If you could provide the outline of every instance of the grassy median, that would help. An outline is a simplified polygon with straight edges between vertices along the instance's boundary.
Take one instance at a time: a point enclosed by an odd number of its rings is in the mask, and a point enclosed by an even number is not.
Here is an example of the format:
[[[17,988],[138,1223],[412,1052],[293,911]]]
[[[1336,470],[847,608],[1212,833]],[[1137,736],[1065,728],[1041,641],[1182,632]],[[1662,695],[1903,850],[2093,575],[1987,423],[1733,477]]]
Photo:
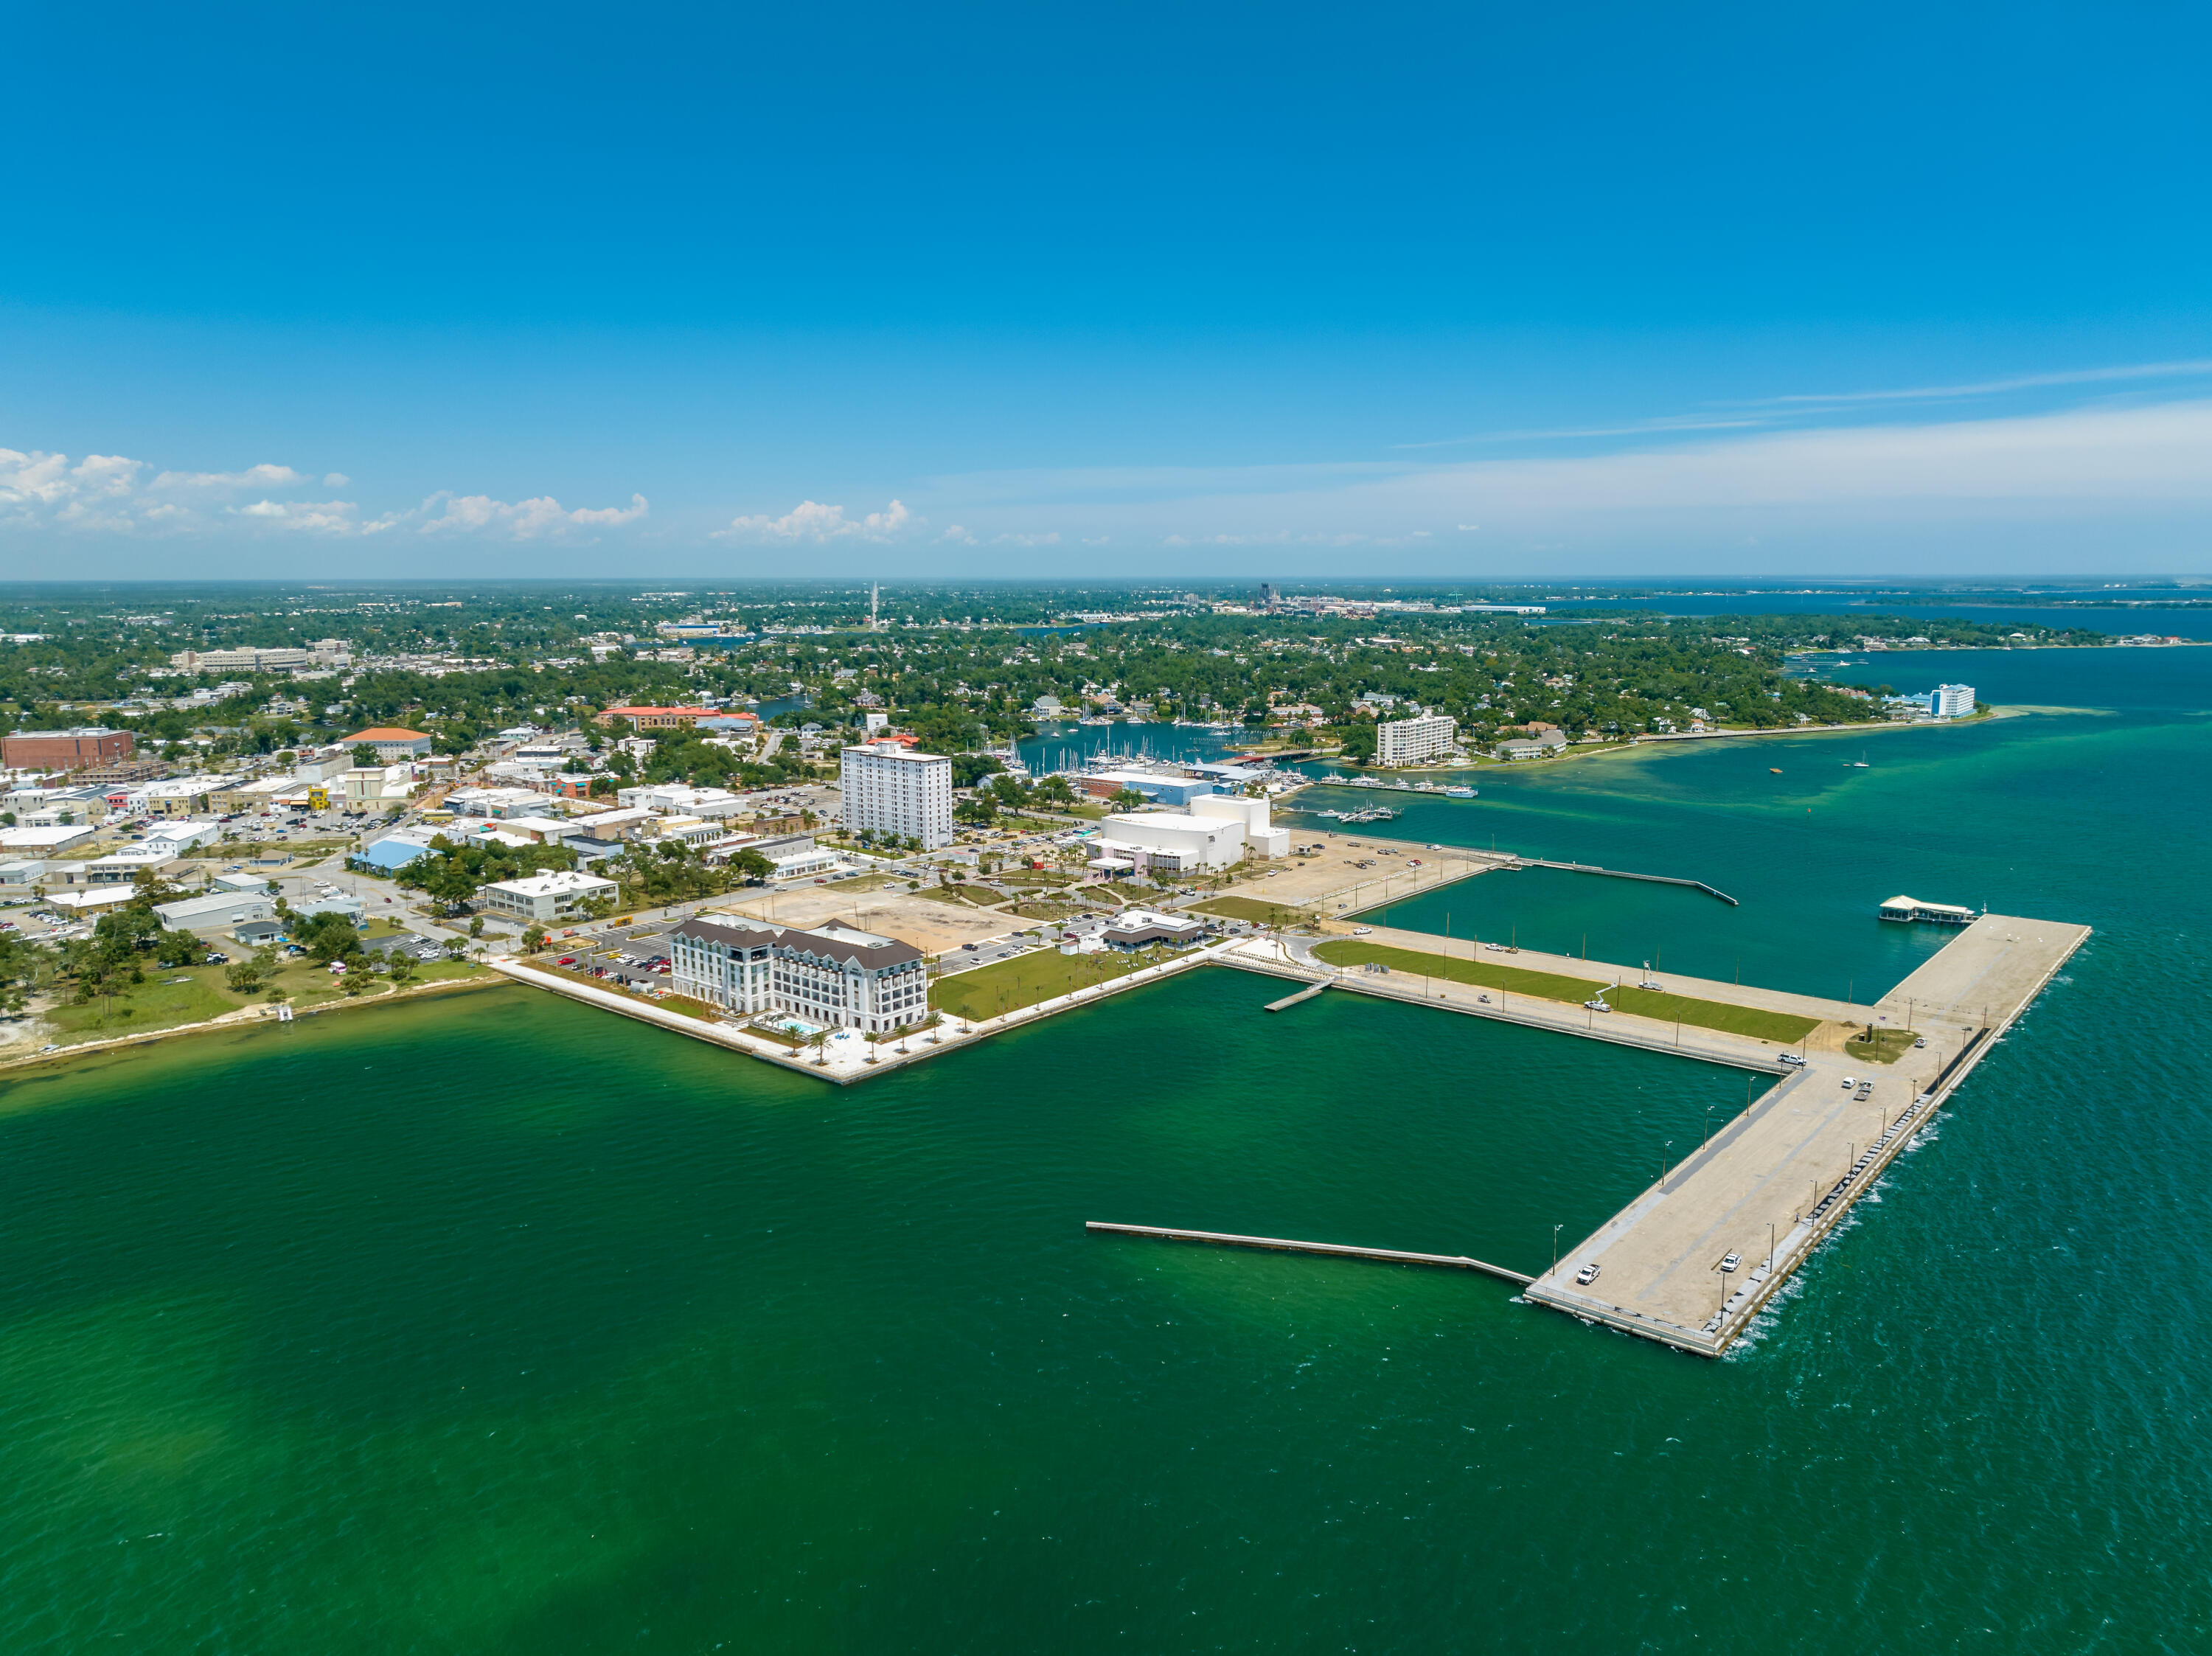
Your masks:
[[[1292,925],[1311,922],[1312,915],[1303,908],[1238,896],[1224,896],[1207,900],[1191,906],[1196,911],[1266,925]]]
[[[1753,1008],[1523,969],[1483,960],[1443,956],[1375,944],[1361,940],[1334,939],[1316,947],[1313,955],[1330,965],[1352,967],[1375,961],[1396,971],[1577,1005],[1601,994],[1618,1010],[1661,1021],[1741,1034],[1785,1045],[1796,1043],[1818,1025],[1818,1020]]]
[[[1392,970],[1547,999],[1579,1004],[1607,988],[1604,983],[1502,965],[1486,961],[1432,955],[1352,939],[1334,939],[1316,946],[1312,954],[1330,965],[1351,967],[1378,962]]]
[[[1164,950],[1146,950],[1133,954],[1085,954],[1070,957],[1048,949],[938,979],[933,986],[930,1004],[939,1012],[968,1020],[987,1019],[1161,962],[1174,956]]]
[[[1622,986],[1608,993],[1608,1002],[1620,1010],[1657,1020],[1738,1034],[1787,1046],[1797,1043],[1819,1025],[1818,1019]]]

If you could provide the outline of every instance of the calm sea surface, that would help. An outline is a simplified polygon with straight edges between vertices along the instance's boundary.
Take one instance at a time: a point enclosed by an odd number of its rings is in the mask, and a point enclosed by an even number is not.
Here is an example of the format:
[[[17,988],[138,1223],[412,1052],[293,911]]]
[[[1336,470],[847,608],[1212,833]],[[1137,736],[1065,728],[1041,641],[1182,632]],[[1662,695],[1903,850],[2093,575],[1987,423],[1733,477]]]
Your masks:
[[[1709,880],[1742,901],[1545,872],[1487,877],[1395,907],[1393,920],[1560,948],[1830,992],[1884,989],[1941,941],[1869,918],[1896,891],[2091,924],[2097,936],[1734,1359],[1710,1364],[1522,1306],[1481,1278],[1087,1237],[1092,1216],[1463,1252],[1531,1269],[1592,1228],[1745,1091],[1740,1072],[1347,997],[1264,1016],[1275,986],[1224,970],[1152,987],[916,1070],[839,1091],[518,989],[137,1051],[8,1084],[0,1120],[0,1650],[264,1653],[854,1651],[2199,1652],[2212,1640],[2212,1101],[2193,1040],[2212,985],[2212,915],[2202,871],[2212,798],[2212,700],[2197,650],[1972,657],[1984,699],[2084,709],[1854,738],[1779,738],[1485,775],[1477,801],[1419,801],[1391,829],[1418,842],[1489,844]]]

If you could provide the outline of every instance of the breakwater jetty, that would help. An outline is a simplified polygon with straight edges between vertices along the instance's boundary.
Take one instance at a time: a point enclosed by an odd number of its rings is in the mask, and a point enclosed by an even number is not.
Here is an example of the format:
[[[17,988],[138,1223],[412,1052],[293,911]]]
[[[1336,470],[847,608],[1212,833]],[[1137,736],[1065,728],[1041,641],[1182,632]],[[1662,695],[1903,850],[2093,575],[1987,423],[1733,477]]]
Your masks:
[[[1705,882],[1688,877],[1632,872],[1566,861],[1522,857],[1504,867],[1536,867],[1642,882],[1670,884],[1695,889],[1731,907],[1739,906],[1738,900]]]
[[[1086,1231],[1172,1240],[1473,1271],[1526,1287],[1534,1280],[1527,1275],[1466,1256],[1443,1255],[1347,1245],[1088,1220]]]

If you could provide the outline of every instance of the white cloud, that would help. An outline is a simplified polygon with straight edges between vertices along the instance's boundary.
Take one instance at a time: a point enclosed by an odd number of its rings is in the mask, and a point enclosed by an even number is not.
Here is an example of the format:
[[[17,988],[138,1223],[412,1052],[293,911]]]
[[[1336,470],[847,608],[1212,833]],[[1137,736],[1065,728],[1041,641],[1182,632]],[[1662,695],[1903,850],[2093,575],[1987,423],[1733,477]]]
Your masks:
[[[232,515],[252,519],[271,527],[318,534],[344,535],[360,532],[357,505],[348,501],[308,502],[278,502],[265,499],[246,506],[225,508]]]
[[[457,535],[516,541],[566,537],[574,530],[623,526],[648,515],[650,507],[643,495],[635,494],[626,507],[566,509],[552,496],[541,496],[511,503],[484,495],[457,495],[443,491],[429,497],[411,512],[389,514],[364,526],[367,532],[379,533],[403,526],[427,535]]]
[[[1002,532],[994,537],[994,543],[1033,547],[1059,544],[1061,537],[1058,531],[1043,532]]]
[[[2021,375],[1990,380],[1939,385],[1832,393],[1799,393],[1756,400],[1740,405],[1747,407],[1776,407],[1802,404],[1838,405],[1889,401],[1944,400],[1996,395],[2022,390],[2167,378],[2212,376],[2212,359],[2184,360]]]
[[[1176,547],[1385,544],[1453,526],[1510,549],[1516,536],[1572,530],[1583,541],[1626,547],[1651,530],[1690,534],[1786,532],[1826,537],[1844,523],[1954,527],[2067,521],[2113,525],[2201,519],[2212,506],[2212,398],[2149,404],[2095,403],[2056,412],[1709,435],[1695,442],[1656,437],[1596,454],[1453,461],[1336,462],[1216,468],[1057,470],[938,479],[932,488],[962,513],[1031,513],[1048,508],[1086,536],[1110,532]]]
[[[267,489],[292,487],[309,482],[309,478],[288,466],[262,463],[235,472],[188,472],[167,470],[157,474],[151,486],[156,491]]]
[[[808,499],[779,519],[759,514],[734,518],[727,530],[717,532],[715,538],[758,538],[823,542],[856,537],[881,541],[890,539],[908,527],[920,527],[925,520],[913,515],[900,500],[893,499],[884,512],[872,513],[858,520],[846,519],[842,505],[825,505]]]
[[[310,486],[313,479],[288,466],[264,463],[234,471],[161,470],[142,482],[148,464],[120,456],[90,455],[74,464],[61,453],[0,448],[0,526],[172,537],[216,532],[308,533],[326,536],[375,535],[404,528],[422,534],[468,536],[496,540],[592,538],[595,531],[622,528],[649,515],[646,497],[634,493],[628,506],[568,509],[549,494],[511,504],[491,497],[439,491],[414,509],[365,519],[353,501],[284,500],[279,491]],[[241,504],[220,504],[222,495],[249,492],[260,497]],[[322,479],[325,488],[343,488],[350,480],[333,471]]]

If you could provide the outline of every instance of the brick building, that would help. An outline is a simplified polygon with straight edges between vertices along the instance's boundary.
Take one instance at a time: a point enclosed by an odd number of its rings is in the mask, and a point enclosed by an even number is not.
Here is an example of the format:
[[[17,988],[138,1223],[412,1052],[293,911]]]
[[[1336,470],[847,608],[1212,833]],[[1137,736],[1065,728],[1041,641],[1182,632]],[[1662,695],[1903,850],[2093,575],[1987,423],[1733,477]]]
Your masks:
[[[0,761],[10,768],[72,771],[131,758],[136,739],[133,732],[94,726],[53,731],[14,732],[0,739]]]

